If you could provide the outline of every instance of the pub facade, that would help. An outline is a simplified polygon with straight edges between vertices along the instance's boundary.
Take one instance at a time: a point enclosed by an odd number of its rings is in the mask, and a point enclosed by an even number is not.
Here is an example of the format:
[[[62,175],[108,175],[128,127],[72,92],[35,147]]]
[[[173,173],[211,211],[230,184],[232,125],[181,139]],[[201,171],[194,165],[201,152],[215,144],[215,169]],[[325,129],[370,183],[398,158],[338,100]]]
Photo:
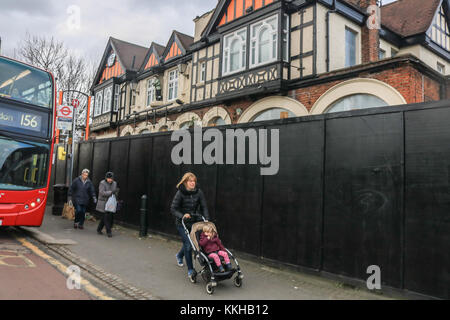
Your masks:
[[[362,108],[387,106],[438,100],[450,98],[449,79],[450,59],[449,0],[404,0],[385,5],[373,0],[219,0],[215,9],[194,19],[195,31],[193,37],[174,30],[165,46],[153,42],[148,49],[110,37],[91,90],[94,100],[91,124],[91,138],[107,138],[174,130],[199,126],[204,127],[303,116]]]

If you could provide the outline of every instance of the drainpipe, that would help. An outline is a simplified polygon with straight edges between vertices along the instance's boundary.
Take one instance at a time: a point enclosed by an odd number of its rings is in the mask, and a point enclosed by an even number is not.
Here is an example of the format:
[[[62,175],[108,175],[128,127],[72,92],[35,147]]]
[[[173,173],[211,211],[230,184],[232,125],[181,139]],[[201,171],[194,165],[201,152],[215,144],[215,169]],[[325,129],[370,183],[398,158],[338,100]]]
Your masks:
[[[328,10],[326,14],[326,60],[326,71],[329,72],[330,70],[330,15],[333,13],[337,12],[336,7],[336,0],[334,0],[333,3],[333,8],[332,10]]]

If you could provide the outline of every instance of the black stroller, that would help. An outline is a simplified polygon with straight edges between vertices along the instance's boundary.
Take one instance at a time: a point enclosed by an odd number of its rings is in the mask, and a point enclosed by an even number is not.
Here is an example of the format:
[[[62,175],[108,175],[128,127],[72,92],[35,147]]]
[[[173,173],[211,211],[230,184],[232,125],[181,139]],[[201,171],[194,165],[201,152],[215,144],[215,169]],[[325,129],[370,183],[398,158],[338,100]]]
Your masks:
[[[205,220],[203,216],[199,215],[195,215],[200,221],[192,224],[190,233],[183,218],[182,224],[186,234],[188,237],[192,246],[195,260],[197,259],[202,269],[199,273],[206,283],[206,290],[208,294],[213,294],[218,282],[230,279],[236,273],[237,273],[234,279],[234,284],[237,288],[242,286],[243,275],[237,260],[227,248],[226,251],[231,261],[234,261],[236,268],[232,268],[231,270],[223,272],[219,272],[216,264],[212,258],[209,258],[199,245],[199,240],[204,226],[208,225],[212,226],[217,234],[217,229],[214,223]],[[190,278],[192,283],[196,283],[198,273],[194,270],[194,275]],[[224,263],[223,257],[220,257],[222,263]]]

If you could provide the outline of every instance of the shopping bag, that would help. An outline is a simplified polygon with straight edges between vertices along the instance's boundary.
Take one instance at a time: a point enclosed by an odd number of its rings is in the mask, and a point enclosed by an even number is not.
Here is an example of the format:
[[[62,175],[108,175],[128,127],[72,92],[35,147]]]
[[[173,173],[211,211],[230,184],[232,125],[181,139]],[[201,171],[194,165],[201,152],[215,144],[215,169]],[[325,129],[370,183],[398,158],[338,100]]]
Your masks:
[[[108,198],[108,199],[105,206],[105,211],[115,213],[117,208],[117,200],[114,194]]]
[[[71,201],[68,201],[70,202],[64,204],[63,212],[62,214],[62,218],[65,218],[69,220],[74,220],[75,218],[75,209]]]

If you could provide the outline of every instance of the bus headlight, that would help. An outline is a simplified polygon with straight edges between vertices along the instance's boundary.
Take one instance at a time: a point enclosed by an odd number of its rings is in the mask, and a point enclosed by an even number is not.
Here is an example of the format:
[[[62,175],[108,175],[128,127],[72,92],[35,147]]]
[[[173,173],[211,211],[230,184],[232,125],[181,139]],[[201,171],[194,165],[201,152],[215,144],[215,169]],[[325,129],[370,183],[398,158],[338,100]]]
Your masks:
[[[37,198],[36,202],[39,204],[41,201],[41,199],[39,198]]]
[[[33,208],[37,205],[33,202],[31,204],[32,209]]]
[[[26,204],[24,208],[27,210],[29,209],[29,206],[27,205]]]

